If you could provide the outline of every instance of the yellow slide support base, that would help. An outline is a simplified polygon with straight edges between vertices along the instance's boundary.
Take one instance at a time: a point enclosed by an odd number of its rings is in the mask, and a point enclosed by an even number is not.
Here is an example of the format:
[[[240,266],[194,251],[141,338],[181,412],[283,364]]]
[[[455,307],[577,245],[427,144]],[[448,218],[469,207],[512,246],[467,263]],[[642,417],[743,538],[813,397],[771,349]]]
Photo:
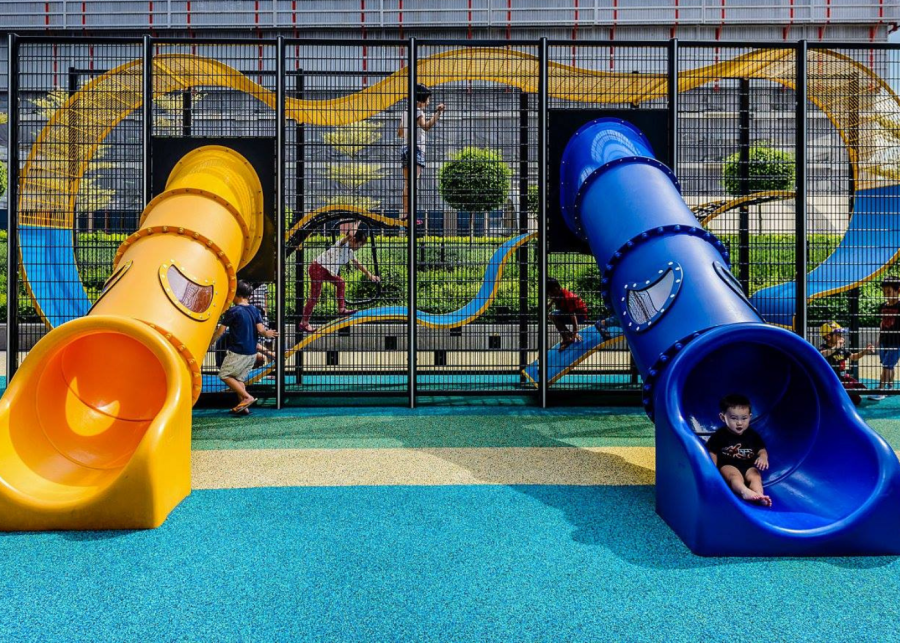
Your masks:
[[[260,245],[263,223],[261,186],[255,171],[244,157],[224,147],[206,146],[188,153],[172,171],[165,191],[148,204],[142,216],[140,229],[123,242],[115,257],[113,273],[88,315],[54,329],[31,350],[0,401],[0,531],[155,528],[190,492],[191,407],[202,387],[200,367],[221,313],[228,307],[236,290],[236,271],[250,261]]]
[[[133,529],[158,527],[170,512],[190,491],[191,382],[182,357],[164,337],[140,321],[113,316],[90,316],[69,322],[50,333],[29,353],[0,402],[0,530],[9,531],[76,529]]]

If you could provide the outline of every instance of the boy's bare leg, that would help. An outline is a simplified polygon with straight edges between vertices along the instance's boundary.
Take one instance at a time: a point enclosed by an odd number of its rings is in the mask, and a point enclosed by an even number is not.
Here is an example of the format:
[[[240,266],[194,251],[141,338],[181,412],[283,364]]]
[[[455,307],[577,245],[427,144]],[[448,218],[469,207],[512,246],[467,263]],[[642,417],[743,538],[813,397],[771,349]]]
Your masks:
[[[222,381],[239,397],[238,404],[247,403],[256,399],[249,395],[247,391],[244,383],[234,378],[227,377],[229,378],[222,378]]]
[[[771,506],[772,502],[769,496],[765,495],[760,472],[755,467],[751,467],[747,472],[745,477],[747,484],[751,491],[759,495],[764,500],[759,503],[765,506]]]
[[[765,506],[771,506],[771,499],[767,496],[750,488],[745,484],[744,477],[737,468],[729,465],[725,465],[719,470],[732,490],[732,491],[746,501],[751,502]],[[762,488],[760,479],[760,490]]]

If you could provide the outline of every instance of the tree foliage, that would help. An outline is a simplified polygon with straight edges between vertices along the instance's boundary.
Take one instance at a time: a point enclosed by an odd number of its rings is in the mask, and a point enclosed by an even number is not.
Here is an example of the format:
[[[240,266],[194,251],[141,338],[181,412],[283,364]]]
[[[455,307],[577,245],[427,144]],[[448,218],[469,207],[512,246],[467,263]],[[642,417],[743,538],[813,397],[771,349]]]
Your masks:
[[[761,145],[751,146],[749,153],[749,165],[747,174],[748,178],[746,188],[746,192],[742,191],[741,164],[740,151],[730,155],[725,161],[723,173],[723,180],[727,194],[734,196],[759,192],[778,190],[790,190],[794,188],[795,180],[795,159],[793,154]]]
[[[466,147],[451,156],[451,160],[443,165],[439,174],[439,188],[442,198],[452,207],[458,210],[473,212],[491,211],[499,207],[506,201],[510,189],[511,169],[503,160],[501,152],[494,150],[472,147]]]

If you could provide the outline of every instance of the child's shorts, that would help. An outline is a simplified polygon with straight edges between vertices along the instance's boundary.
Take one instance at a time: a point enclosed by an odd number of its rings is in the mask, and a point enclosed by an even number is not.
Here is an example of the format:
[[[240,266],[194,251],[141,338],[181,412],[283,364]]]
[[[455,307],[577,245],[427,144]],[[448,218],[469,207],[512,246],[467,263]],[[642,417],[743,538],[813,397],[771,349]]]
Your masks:
[[[424,151],[419,147],[417,147],[416,152],[416,165],[424,169],[426,166]],[[405,167],[408,163],[408,148],[404,148],[401,152],[401,159]]]
[[[881,347],[879,350],[881,363],[884,368],[889,369],[893,369],[900,360],[900,348],[891,348]]]
[[[742,476],[746,476],[749,469],[755,467],[755,459],[744,462],[729,462],[718,466],[719,470],[720,469],[725,466],[732,466],[740,472]]]
[[[243,355],[228,351],[222,363],[218,376],[220,379],[231,378],[244,382],[256,361],[256,354],[250,355]]]

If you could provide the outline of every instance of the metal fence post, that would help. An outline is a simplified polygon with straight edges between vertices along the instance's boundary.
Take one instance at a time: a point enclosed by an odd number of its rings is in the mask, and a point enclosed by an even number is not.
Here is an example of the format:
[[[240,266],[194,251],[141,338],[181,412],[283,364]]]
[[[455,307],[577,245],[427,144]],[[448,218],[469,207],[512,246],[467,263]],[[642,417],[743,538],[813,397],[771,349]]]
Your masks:
[[[678,89],[679,77],[678,69],[679,53],[679,42],[675,37],[669,40],[667,51],[668,95],[668,129],[669,159],[670,169],[678,176],[678,144],[679,136],[678,127],[679,93]]]
[[[800,40],[796,47],[796,115],[795,155],[796,171],[796,203],[795,242],[796,292],[794,326],[796,332],[805,338],[807,327],[807,282],[806,278],[807,258],[807,151],[807,40]]]
[[[547,396],[548,391],[547,372],[548,348],[547,342],[548,324],[546,307],[548,262],[547,243],[547,153],[548,101],[548,38],[541,38],[539,54],[538,105],[539,112],[538,125],[538,170],[539,174],[538,187],[539,214],[538,221],[539,273],[538,293],[539,329],[538,345],[539,353],[539,399],[541,408],[546,408],[548,403]]]
[[[750,194],[750,177],[751,113],[750,79],[742,77],[739,82],[739,124],[740,196],[746,196]],[[739,241],[738,254],[739,282],[745,294],[749,297],[750,293],[750,281],[749,277],[750,261],[749,207],[743,204],[739,210]]]
[[[285,234],[286,230],[285,215],[285,97],[285,45],[283,36],[278,36],[276,50],[276,172],[277,179],[275,187],[276,251],[276,327],[279,333],[275,340],[276,364],[276,408],[281,409],[284,403],[285,387],[285,295],[286,247]]]
[[[142,53],[143,60],[142,69],[143,104],[142,115],[142,151],[143,155],[142,162],[143,166],[142,209],[148,204],[152,197],[152,176],[151,167],[152,163],[151,152],[152,126],[153,87],[152,68],[152,36],[143,36]]]
[[[18,181],[19,169],[18,94],[19,90],[18,77],[19,68],[18,61],[19,42],[15,33],[8,36],[8,139],[7,148],[8,182],[7,273],[6,377],[8,387],[18,367],[19,338],[18,333],[18,286],[19,282],[18,247]]]
[[[529,197],[528,193],[529,183],[529,133],[528,94],[520,90],[519,95],[519,172],[518,231],[520,235],[528,233],[529,215]],[[519,331],[519,369],[523,374],[528,364],[529,333],[528,304],[529,293],[528,288],[528,263],[529,249],[527,244],[516,250],[516,263],[518,267]],[[525,382],[524,374],[520,376],[520,381]]]
[[[407,337],[408,347],[408,400],[409,408],[416,408],[417,331],[416,322],[416,223],[418,202],[417,195],[416,166],[417,137],[416,122],[417,106],[415,92],[417,77],[417,44],[415,38],[410,38],[408,48],[408,93],[407,116],[407,169],[408,191],[407,233],[408,243],[408,297]]]

